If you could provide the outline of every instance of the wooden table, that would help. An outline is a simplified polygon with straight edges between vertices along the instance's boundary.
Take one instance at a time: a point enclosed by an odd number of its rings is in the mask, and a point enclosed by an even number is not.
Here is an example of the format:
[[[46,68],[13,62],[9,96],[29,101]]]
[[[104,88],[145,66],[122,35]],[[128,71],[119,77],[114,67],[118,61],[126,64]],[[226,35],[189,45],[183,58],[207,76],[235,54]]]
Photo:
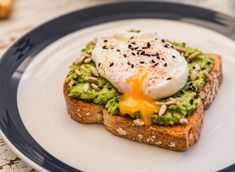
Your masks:
[[[11,16],[8,20],[0,20],[0,57],[13,42],[21,36],[30,30],[34,28],[44,22],[56,17],[70,12],[76,10],[86,7],[113,1],[107,0],[45,0],[16,0],[13,8],[13,12]],[[0,171],[37,171],[25,163],[16,155],[11,151],[0,135]],[[191,0],[190,3],[195,5],[204,7],[222,12],[235,17],[235,0]],[[188,3],[187,0],[171,0],[174,2]]]

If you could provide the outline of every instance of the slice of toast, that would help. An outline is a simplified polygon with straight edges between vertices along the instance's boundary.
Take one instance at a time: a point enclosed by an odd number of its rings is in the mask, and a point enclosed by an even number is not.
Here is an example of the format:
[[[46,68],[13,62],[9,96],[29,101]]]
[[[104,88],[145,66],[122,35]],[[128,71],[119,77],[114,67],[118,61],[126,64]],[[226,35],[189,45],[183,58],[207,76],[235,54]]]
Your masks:
[[[66,102],[67,109],[70,116],[75,120],[79,122],[88,124],[91,123],[103,123],[106,129],[115,135],[135,141],[155,145],[163,148],[170,149],[176,151],[185,151],[193,144],[198,140],[202,126],[203,122],[204,114],[204,109],[208,108],[217,93],[218,89],[223,77],[222,72],[222,61],[220,56],[215,56],[215,61],[213,69],[210,73],[210,77],[208,81],[204,86],[203,90],[200,92],[199,96],[201,100],[198,106],[192,113],[188,118],[188,124],[182,125],[164,126],[166,125],[156,125],[152,124],[151,126],[136,126],[131,118],[114,115],[108,113],[103,106],[90,102],[86,102],[82,100],[72,98],[68,96],[68,85],[65,81],[64,86],[64,95]]]

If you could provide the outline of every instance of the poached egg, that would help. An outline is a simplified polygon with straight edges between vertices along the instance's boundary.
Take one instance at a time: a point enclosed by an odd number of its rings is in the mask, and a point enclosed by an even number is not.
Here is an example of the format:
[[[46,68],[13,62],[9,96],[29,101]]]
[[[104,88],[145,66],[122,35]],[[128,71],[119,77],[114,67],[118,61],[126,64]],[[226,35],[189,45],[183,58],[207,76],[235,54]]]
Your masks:
[[[97,42],[95,48],[92,52],[93,61],[96,63],[96,67],[99,74],[113,84],[123,95],[119,105],[121,114],[127,114],[131,115],[136,112],[140,112],[145,123],[150,124],[151,115],[158,111],[159,107],[154,102],[155,100],[164,98],[172,95],[179,91],[186,83],[188,76],[188,66],[184,57],[177,51],[173,47],[173,46],[164,39],[158,37],[156,33],[130,32],[127,31],[123,32],[115,32],[104,35],[97,38]]]

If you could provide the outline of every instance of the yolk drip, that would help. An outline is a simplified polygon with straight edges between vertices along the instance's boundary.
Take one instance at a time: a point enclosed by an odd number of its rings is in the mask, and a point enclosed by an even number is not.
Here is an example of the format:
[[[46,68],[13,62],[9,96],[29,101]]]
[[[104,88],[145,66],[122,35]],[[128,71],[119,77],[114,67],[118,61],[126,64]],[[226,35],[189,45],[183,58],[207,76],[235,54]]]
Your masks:
[[[119,104],[120,112],[123,115],[128,114],[132,116],[135,112],[140,112],[141,116],[141,119],[144,121],[145,125],[149,125],[153,124],[151,118],[153,114],[159,110],[159,106],[157,106],[154,100],[154,99],[149,96],[144,94],[143,88],[142,86],[144,81],[148,75],[149,74],[143,70],[145,69],[140,69],[137,74],[134,75],[130,77],[126,82],[132,86],[132,90],[130,92],[124,93],[122,99]]]

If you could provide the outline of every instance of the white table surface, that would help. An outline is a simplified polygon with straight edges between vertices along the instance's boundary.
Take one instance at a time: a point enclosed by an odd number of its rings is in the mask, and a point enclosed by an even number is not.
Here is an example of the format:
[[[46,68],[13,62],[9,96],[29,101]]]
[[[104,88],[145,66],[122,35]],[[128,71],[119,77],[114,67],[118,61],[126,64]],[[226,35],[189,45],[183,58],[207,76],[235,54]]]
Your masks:
[[[9,19],[5,20],[0,20],[0,57],[13,42],[21,36],[30,30],[34,28],[44,22],[61,15],[76,10],[95,5],[110,2],[114,2],[109,0],[16,0],[13,8],[13,12]],[[24,162],[16,155],[15,155],[5,143],[0,135],[0,171],[28,171],[30,172],[37,171]],[[235,17],[235,0],[190,0],[192,1],[184,0],[171,0],[174,2],[178,2],[192,4],[222,12],[228,15]]]

